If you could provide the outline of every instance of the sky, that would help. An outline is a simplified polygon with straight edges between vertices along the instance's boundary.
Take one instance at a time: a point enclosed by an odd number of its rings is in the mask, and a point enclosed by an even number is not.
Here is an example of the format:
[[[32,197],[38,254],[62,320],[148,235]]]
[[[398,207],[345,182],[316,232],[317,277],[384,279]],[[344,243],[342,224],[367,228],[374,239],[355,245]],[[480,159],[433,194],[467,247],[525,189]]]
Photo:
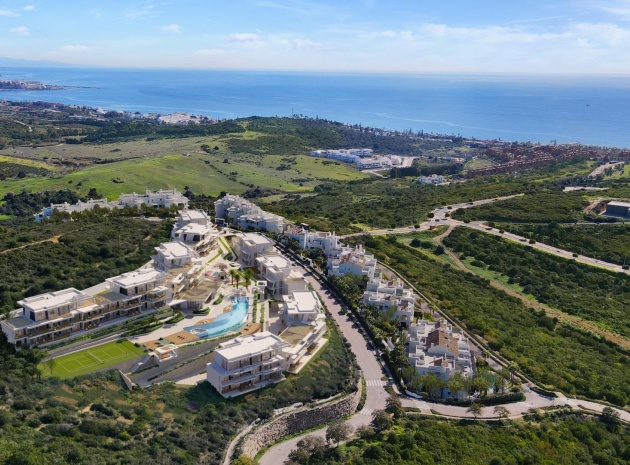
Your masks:
[[[55,61],[78,65],[118,67],[290,70],[421,73],[425,72],[630,74],[630,0],[220,0],[181,0],[171,1],[99,0],[0,0],[0,57],[19,59]]]

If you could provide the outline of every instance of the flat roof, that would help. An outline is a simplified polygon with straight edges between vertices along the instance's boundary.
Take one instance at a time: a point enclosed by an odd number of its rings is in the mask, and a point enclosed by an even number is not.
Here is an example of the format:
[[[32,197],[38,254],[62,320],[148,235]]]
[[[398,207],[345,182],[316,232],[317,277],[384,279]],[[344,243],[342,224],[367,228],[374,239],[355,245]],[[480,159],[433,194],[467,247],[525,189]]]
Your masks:
[[[273,244],[273,242],[268,238],[264,236],[258,234],[252,233],[243,233],[241,237],[243,239],[241,240],[250,241],[258,245],[265,244]]]
[[[186,225],[177,230],[177,232],[181,232],[197,234],[204,234],[211,231],[211,230],[207,225],[196,223],[190,223]]]
[[[196,220],[207,220],[208,218],[207,214],[204,211],[200,210],[183,210],[179,212],[182,219],[185,220],[191,221]]]
[[[272,266],[278,268],[287,268],[292,267],[291,261],[279,254],[273,253],[265,254],[259,256],[256,260],[268,266]]]
[[[28,297],[18,302],[18,304],[28,308],[29,309],[35,311],[53,308],[85,298],[89,298],[89,295],[74,288],[69,288],[59,291],[42,294],[35,296]]]
[[[164,243],[161,243],[159,247],[155,248],[165,256],[177,258],[178,257],[187,257],[192,255],[191,253],[192,251],[186,246],[180,242],[168,242]]]
[[[149,269],[144,270],[138,270],[107,279],[106,281],[110,282],[125,288],[128,287],[148,283],[156,280],[165,274],[157,270]]]
[[[221,344],[219,349],[214,351],[228,360],[233,360],[261,353],[271,350],[276,346],[287,344],[282,339],[270,332],[266,331],[236,338],[226,343]]]
[[[608,203],[607,206],[617,206],[621,207],[628,208],[630,209],[630,202],[612,201]]]

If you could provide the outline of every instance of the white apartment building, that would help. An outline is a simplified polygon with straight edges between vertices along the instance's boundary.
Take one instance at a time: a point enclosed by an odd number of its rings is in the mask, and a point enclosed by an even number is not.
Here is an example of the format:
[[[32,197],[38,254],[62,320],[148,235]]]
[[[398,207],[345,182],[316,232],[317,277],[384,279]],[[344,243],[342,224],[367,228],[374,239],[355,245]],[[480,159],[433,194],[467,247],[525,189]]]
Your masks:
[[[283,295],[283,304],[279,314],[282,321],[286,326],[303,325],[308,325],[319,320],[325,319],[321,303],[315,291],[306,290],[302,291],[293,291],[288,295]]]
[[[352,148],[354,149],[322,150],[315,150],[311,152],[311,156],[326,158],[335,159],[348,162],[355,163],[362,157],[371,157],[373,154],[373,150],[365,148]]]
[[[217,230],[210,224],[204,225],[195,223],[191,223],[173,230],[172,234],[172,238],[177,241],[187,245],[201,255],[207,254],[215,242],[218,236]]]
[[[108,288],[102,293],[92,296],[73,288],[38,295],[26,298],[17,302],[21,307],[11,313],[7,319],[0,321],[0,325],[9,342],[19,347],[30,347],[50,343],[96,327],[106,321],[138,314],[147,310],[163,307],[170,296],[168,288],[163,285],[167,278],[167,274],[154,270],[144,270],[125,274],[106,280]]]
[[[258,229],[271,232],[281,233],[286,225],[286,220],[281,216],[266,212],[256,205],[238,196],[228,194],[222,198],[215,201],[215,217],[218,221],[222,220],[226,224],[231,224],[241,229],[245,230]]]
[[[91,210],[95,207],[110,209],[111,207],[107,200],[108,199],[90,199],[85,202],[79,201],[75,204],[70,204],[66,202],[61,204],[52,204],[48,207],[43,208],[40,212],[34,215],[35,220],[38,222],[51,217],[55,211],[64,212],[71,214],[75,212],[81,212]]]
[[[370,281],[375,278],[377,266],[377,261],[372,254],[364,250],[360,244],[355,248],[344,246],[340,248],[333,250],[331,255],[328,260],[328,275],[341,276],[349,273],[360,276],[367,276]]]
[[[420,375],[434,373],[445,379],[450,378],[454,373],[459,372],[466,377],[473,377],[472,359],[468,343],[464,336],[460,332],[454,331],[451,325],[444,321],[431,322],[423,320],[409,326],[409,343],[408,356],[410,361]]]
[[[109,202],[105,199],[91,199],[85,202],[79,202],[71,205],[67,203],[59,204],[51,204],[50,207],[46,207],[38,213],[34,215],[36,221],[41,221],[52,216],[54,211],[58,211],[70,213],[91,210],[96,207],[111,209],[121,209],[127,206],[135,206],[139,207],[143,205],[169,208],[174,205],[184,207],[188,207],[188,199],[176,190],[161,190],[154,192],[148,190],[142,195],[134,193],[130,194],[121,194],[118,200]]]
[[[190,224],[206,225],[211,223],[209,218],[206,212],[202,210],[193,210],[186,209],[178,211],[178,217],[174,226],[174,230]]]
[[[178,191],[175,189],[170,190],[160,190],[153,192],[149,190],[146,190],[145,194],[136,194],[135,192],[130,194],[121,194],[118,200],[111,202],[111,205],[117,208],[121,209],[127,206],[135,206],[140,207],[143,205],[157,207],[162,207],[169,208],[173,206],[183,207],[187,208],[189,200]]]
[[[374,305],[380,312],[384,312],[395,306],[396,309],[395,316],[405,327],[413,323],[414,311],[415,295],[413,291],[401,281],[397,279],[393,280],[387,280],[380,278],[375,278],[367,283],[365,291],[361,301],[366,305]]]
[[[366,169],[384,169],[391,168],[393,162],[389,158],[383,157],[377,157],[373,158],[364,158],[360,159],[357,163],[357,168],[361,170]]]
[[[285,229],[284,234],[289,238],[297,240],[301,249],[307,250],[311,250],[319,248],[323,250],[326,255],[330,255],[334,249],[339,248],[339,242],[335,232],[327,232],[311,231],[301,226],[293,225]]]
[[[243,267],[253,267],[257,265],[256,258],[263,254],[271,252],[274,250],[273,241],[262,235],[254,233],[240,233],[235,236],[233,244],[234,251]]]
[[[436,185],[443,184],[445,181],[444,177],[440,175],[434,174],[433,174],[429,176],[421,176],[417,178],[417,182],[418,181],[424,184],[429,184]]]
[[[185,244],[180,242],[165,242],[167,243],[162,243],[157,247],[155,247],[157,254],[152,257],[153,261],[154,267],[158,269],[167,271],[175,268],[179,268],[201,264],[201,260],[196,252]]]
[[[287,366],[283,351],[291,345],[270,332],[267,331],[237,338],[220,344],[214,353],[214,361],[207,365],[207,380],[222,396],[227,397],[235,396],[284,380],[283,372]]]
[[[306,281],[289,259],[275,252],[260,254],[256,259],[256,266],[259,271],[259,275],[262,280],[266,281],[266,289],[272,296],[287,295],[295,291],[306,290],[308,286]]]

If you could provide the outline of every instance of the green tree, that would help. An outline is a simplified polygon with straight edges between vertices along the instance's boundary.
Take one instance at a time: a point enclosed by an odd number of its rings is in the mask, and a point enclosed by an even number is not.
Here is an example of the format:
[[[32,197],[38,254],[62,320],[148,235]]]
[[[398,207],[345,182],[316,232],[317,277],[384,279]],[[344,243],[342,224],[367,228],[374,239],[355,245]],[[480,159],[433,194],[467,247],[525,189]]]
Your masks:
[[[389,414],[384,410],[376,410],[372,415],[372,420],[370,424],[376,432],[380,432],[384,430],[388,429],[393,425],[393,421]]]
[[[331,442],[338,446],[340,442],[345,440],[349,438],[353,431],[352,426],[341,420],[339,420],[334,422],[329,425],[326,431],[326,441],[330,444]]]
[[[393,415],[394,419],[401,417],[403,413],[402,403],[398,397],[394,395],[391,395],[387,398],[385,411]]]
[[[493,410],[494,415],[495,415],[501,418],[508,418],[510,414],[510,412],[506,407],[502,406],[495,406]]]
[[[467,413],[469,413],[473,415],[475,419],[482,414],[483,410],[483,408],[480,404],[476,403],[474,403],[470,405],[471,406],[467,409]]]
[[[250,268],[246,268],[242,269],[241,274],[245,282],[245,286],[247,290],[250,283],[254,276],[254,271]]]

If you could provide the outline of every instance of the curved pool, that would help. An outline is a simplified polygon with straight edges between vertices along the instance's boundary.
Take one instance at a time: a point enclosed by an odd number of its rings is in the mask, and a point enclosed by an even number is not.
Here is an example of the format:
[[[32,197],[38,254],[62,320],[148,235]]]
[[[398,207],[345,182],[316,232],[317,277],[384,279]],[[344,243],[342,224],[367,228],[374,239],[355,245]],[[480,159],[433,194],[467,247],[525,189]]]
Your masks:
[[[246,321],[249,305],[248,298],[243,296],[239,296],[233,299],[232,310],[231,312],[221,314],[213,322],[201,325],[186,327],[183,329],[201,338],[212,338],[239,329]]]

